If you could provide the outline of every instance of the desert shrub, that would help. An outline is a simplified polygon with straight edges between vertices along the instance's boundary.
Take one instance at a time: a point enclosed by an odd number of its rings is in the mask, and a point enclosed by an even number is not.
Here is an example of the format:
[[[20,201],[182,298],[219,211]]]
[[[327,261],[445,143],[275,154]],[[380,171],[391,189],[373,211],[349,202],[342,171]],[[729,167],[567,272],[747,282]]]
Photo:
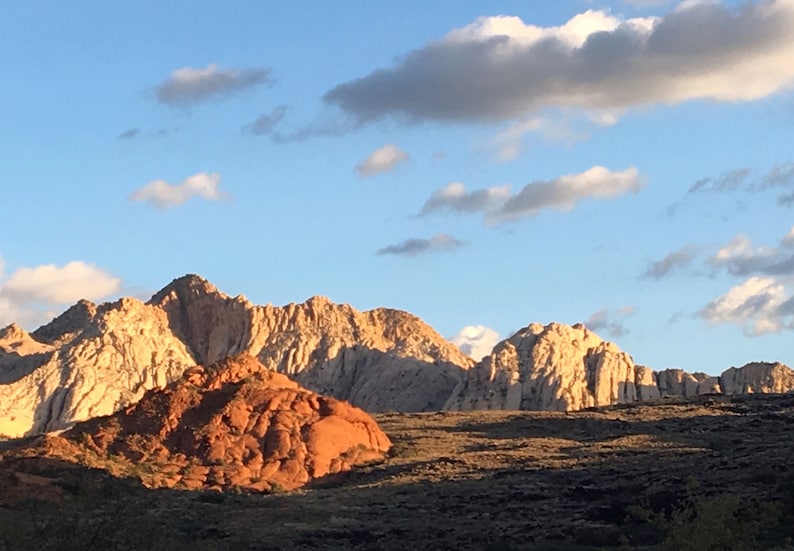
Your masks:
[[[688,495],[667,509],[656,510],[646,505],[628,507],[630,521],[644,524],[653,530],[644,533],[656,539],[657,548],[661,551],[748,551],[775,548],[789,548],[791,540],[787,532],[787,525],[792,519],[786,519],[786,509],[781,502],[764,502],[757,499],[741,498],[735,495],[722,495],[708,498],[694,498]]]

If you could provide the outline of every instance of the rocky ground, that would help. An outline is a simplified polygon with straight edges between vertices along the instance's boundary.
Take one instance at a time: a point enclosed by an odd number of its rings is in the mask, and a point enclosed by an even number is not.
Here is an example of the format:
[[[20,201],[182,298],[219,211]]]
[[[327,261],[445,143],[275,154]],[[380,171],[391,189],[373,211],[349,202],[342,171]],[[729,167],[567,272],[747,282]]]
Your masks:
[[[382,414],[375,417],[395,445],[387,458],[345,474],[323,478],[292,493],[248,494],[147,489],[134,479],[116,479],[100,471],[48,459],[6,458],[0,465],[0,549],[567,549],[639,548],[648,549],[794,549],[794,395],[749,397],[703,397],[690,401],[663,401],[656,404],[621,406],[572,413],[530,412],[472,412],[429,414]]]

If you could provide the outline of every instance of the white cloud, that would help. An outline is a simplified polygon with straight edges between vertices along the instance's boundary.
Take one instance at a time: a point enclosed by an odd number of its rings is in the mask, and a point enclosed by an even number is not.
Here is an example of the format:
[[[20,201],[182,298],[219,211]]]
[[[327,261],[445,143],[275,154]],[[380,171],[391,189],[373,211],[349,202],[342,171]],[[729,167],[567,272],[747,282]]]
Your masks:
[[[161,103],[173,106],[183,106],[206,101],[215,97],[221,97],[268,82],[270,78],[270,69],[262,67],[238,70],[234,69],[220,69],[217,64],[211,64],[204,68],[192,68],[188,67],[177,69],[163,82],[156,88],[156,97]]]
[[[778,332],[785,327],[785,317],[792,315],[791,299],[787,296],[784,284],[773,278],[756,276],[748,279],[742,283],[733,287],[724,295],[707,304],[699,313],[702,318],[714,324],[730,322],[740,325],[748,336],[755,336],[772,332]]]
[[[0,325],[5,325],[13,321],[29,327],[50,320],[57,312],[59,307],[76,302],[81,299],[96,300],[118,293],[121,289],[122,280],[95,266],[79,261],[72,261],[63,266],[43,265],[31,268],[27,267],[19,267],[4,281],[0,282]]]
[[[121,280],[92,265],[77,261],[73,261],[61,267],[53,265],[44,265],[33,268],[19,267],[3,284],[0,293],[14,302],[20,304],[27,304],[40,302],[51,304],[69,304],[83,298],[90,300],[104,297],[119,291],[121,287]]]
[[[510,186],[499,186],[467,192],[464,184],[457,182],[453,182],[442,188],[434,191],[423,206],[419,214],[423,216],[437,210],[449,210],[461,213],[491,212],[500,208],[510,196]]]
[[[500,340],[500,335],[494,330],[482,325],[465,326],[454,336],[450,340],[454,344],[465,354],[478,361],[490,354],[494,347]]]
[[[443,233],[439,233],[428,239],[422,238],[410,238],[400,243],[387,246],[377,251],[377,255],[417,256],[421,254],[447,252],[459,248],[465,244],[453,236]]]
[[[595,166],[582,173],[567,175],[548,181],[539,181],[528,184],[517,194],[509,198],[495,216],[495,220],[510,220],[534,215],[544,209],[567,211],[572,209],[581,201],[588,198],[611,199],[630,193],[635,194],[645,186],[636,168],[632,167],[622,171],[614,172],[600,166]]]
[[[728,273],[738,276],[745,276],[753,274],[772,275],[794,275],[794,255],[784,248],[764,247],[754,247],[750,239],[746,235],[740,234],[735,237],[726,245],[718,250],[707,262],[715,269],[725,269]],[[782,243],[785,247],[787,236],[783,238]]]
[[[356,166],[356,170],[359,176],[363,178],[369,177],[378,174],[392,171],[400,164],[409,160],[408,154],[394,144],[389,144],[376,150],[372,153],[364,160]]]
[[[195,197],[202,198],[209,201],[229,200],[231,196],[219,190],[218,186],[221,176],[217,173],[206,173],[202,172],[189,177],[178,184],[169,184],[162,180],[155,180],[134,191],[128,198],[131,202],[145,202],[159,209],[168,209],[182,204]]]
[[[794,85],[794,0],[771,0],[734,5],[726,2],[686,2],[661,17],[623,19],[604,11],[588,10],[559,27],[541,27],[523,22],[519,17],[483,17],[399,58],[394,64],[332,88],[323,99],[363,123],[391,117],[414,123],[428,120],[465,122],[517,120],[545,109],[576,109],[588,112],[622,112],[642,105],[673,104],[695,100],[735,102],[760,100]]]
[[[595,166],[581,173],[562,176],[549,181],[536,181],[526,185],[516,194],[512,195],[508,186],[498,186],[480,189],[468,192],[463,184],[455,182],[433,192],[423,206],[419,214],[421,216],[437,211],[447,210],[462,213],[484,213],[487,223],[498,223],[533,216],[545,209],[564,211],[571,210],[580,202],[586,199],[612,199],[626,194],[639,192],[644,186],[644,180],[636,168],[632,167],[622,171],[612,171],[600,166]]]

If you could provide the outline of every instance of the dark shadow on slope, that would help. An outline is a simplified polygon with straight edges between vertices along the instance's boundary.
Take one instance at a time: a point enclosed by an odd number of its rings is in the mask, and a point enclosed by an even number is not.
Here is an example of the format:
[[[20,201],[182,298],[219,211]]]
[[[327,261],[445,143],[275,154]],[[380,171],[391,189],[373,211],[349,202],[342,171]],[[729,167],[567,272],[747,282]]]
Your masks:
[[[0,384],[11,384],[18,381],[30,374],[43,365],[51,358],[54,352],[43,352],[26,355],[21,355],[15,352],[0,352]]]
[[[313,391],[347,401],[369,412],[401,411],[406,412],[424,412],[441,410],[464,375],[464,369],[456,365],[442,361],[429,362],[410,357],[404,357],[359,345],[343,347],[335,357],[326,361],[316,361],[298,374],[290,376],[300,384]]]
[[[58,420],[62,418],[64,408],[74,389],[66,386],[70,373],[64,366],[60,366],[60,379],[57,387],[48,397],[45,385],[40,385],[38,389],[38,401],[34,410],[34,430],[29,431],[25,436],[31,436],[40,433],[66,428],[66,426]]]
[[[255,496],[169,491],[133,491],[101,500],[70,501],[67,505],[38,506],[33,516],[18,507],[0,509],[0,520],[21,525],[33,548],[46,549],[54,531],[75,532],[66,521],[87,529],[92,526],[103,527],[88,535],[94,548],[139,548],[143,544],[162,549],[409,549],[594,549],[659,545],[669,536],[663,524],[641,515],[671,516],[691,503],[703,503],[708,517],[684,517],[676,529],[693,537],[712,530],[716,538],[727,530],[735,530],[735,545],[723,549],[782,548],[794,522],[794,465],[789,454],[794,447],[794,431],[784,429],[793,414],[783,402],[744,415],[679,412],[690,417],[623,422],[608,418],[583,426],[578,418],[534,419],[517,414],[500,423],[490,414],[383,416],[394,429],[393,440],[404,444],[381,463],[365,466],[345,477],[320,479],[306,490],[279,496]],[[533,437],[540,453],[544,438],[566,438],[597,443],[630,436],[642,431],[674,445],[637,449],[630,453],[609,453],[599,457],[575,456],[538,460],[532,450],[500,448]],[[430,431],[482,441],[483,452],[439,448],[432,458],[409,447],[419,441],[409,435]],[[701,440],[703,447],[675,451],[680,438]],[[155,533],[168,535],[169,541],[141,541]],[[495,468],[483,460],[495,456],[501,461]],[[735,495],[741,507],[727,509]],[[108,530],[111,513],[115,521],[112,533]]]

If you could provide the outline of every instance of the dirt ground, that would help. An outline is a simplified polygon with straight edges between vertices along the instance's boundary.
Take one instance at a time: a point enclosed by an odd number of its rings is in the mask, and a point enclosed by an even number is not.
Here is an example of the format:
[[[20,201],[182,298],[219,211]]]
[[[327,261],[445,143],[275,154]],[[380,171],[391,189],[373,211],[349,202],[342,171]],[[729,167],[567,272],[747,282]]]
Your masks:
[[[574,413],[520,412],[474,412],[423,414],[379,414],[376,419],[395,444],[388,457],[349,473],[316,481],[309,487],[286,494],[256,495],[145,489],[134,480],[114,478],[101,471],[40,459],[5,459],[0,466],[0,519],[0,549],[362,549],[366,550],[461,549],[509,550],[514,549],[794,549],[794,396],[749,396],[733,398],[706,397],[693,401],[664,401],[651,405],[613,407]]]

